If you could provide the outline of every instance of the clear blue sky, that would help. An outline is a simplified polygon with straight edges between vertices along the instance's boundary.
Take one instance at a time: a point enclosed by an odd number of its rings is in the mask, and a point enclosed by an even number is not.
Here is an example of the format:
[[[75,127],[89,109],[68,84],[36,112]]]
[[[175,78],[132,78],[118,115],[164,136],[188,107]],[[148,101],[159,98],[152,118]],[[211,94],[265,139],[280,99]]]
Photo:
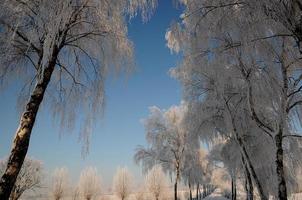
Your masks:
[[[84,167],[89,165],[97,167],[99,172],[102,176],[104,184],[110,184],[113,174],[118,166],[127,166],[138,179],[141,173],[141,169],[133,163],[133,157],[134,151],[138,144],[145,144],[144,126],[139,121],[148,115],[148,107],[155,105],[161,108],[167,108],[173,105],[179,104],[181,96],[181,90],[177,81],[169,77],[168,72],[169,68],[175,66],[179,60],[176,55],[171,55],[169,50],[165,45],[165,32],[173,20],[177,20],[181,11],[176,9],[171,2],[166,0],[160,2],[157,10],[149,22],[144,24],[139,17],[131,21],[129,25],[129,37],[134,42],[137,66],[135,71],[129,78],[123,77],[108,78],[106,86],[106,103],[105,114],[103,118],[93,131],[91,139],[90,153],[84,160],[81,156],[81,146],[78,142],[78,138],[77,131],[73,134],[66,133],[60,137],[59,134],[58,124],[54,123],[48,113],[48,109],[42,109],[39,114],[33,131],[28,155],[43,161],[45,169],[48,174],[57,167],[65,166],[69,168],[73,180],[76,181],[80,172]],[[18,124],[19,116],[16,107],[16,90],[17,86],[12,86],[0,94],[0,105],[1,109],[0,122],[0,159],[9,154],[13,137]]]

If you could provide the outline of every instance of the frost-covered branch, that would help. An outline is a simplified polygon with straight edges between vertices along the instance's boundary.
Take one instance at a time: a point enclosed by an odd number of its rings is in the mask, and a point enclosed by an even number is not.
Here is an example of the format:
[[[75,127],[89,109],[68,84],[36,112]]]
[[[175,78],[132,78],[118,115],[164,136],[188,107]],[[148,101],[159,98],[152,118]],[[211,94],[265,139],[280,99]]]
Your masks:
[[[290,111],[297,106],[302,105],[302,99],[301,101],[297,101],[290,105],[289,106],[287,109],[287,112],[291,112]]]

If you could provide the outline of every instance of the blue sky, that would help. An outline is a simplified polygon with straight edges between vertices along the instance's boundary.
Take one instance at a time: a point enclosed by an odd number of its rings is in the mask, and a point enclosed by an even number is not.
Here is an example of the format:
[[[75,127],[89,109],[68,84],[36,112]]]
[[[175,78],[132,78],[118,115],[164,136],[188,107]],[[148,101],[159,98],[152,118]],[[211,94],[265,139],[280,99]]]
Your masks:
[[[90,153],[84,160],[81,155],[81,146],[78,142],[78,135],[69,133],[59,134],[58,124],[54,123],[47,110],[43,108],[39,114],[33,131],[28,155],[43,161],[45,169],[48,174],[57,167],[66,166],[70,171],[72,179],[76,181],[81,170],[86,166],[96,166],[102,177],[104,184],[110,184],[113,174],[118,166],[127,166],[138,180],[140,179],[141,169],[133,163],[133,157],[134,151],[138,144],[145,145],[144,128],[140,120],[148,116],[148,107],[155,105],[161,108],[167,108],[173,105],[179,104],[181,96],[181,91],[179,83],[175,80],[169,77],[168,70],[177,64],[179,57],[170,54],[169,50],[165,45],[165,32],[173,20],[177,20],[181,11],[175,8],[170,1],[160,1],[158,8],[150,21],[144,24],[138,17],[131,21],[129,25],[129,37],[134,42],[136,59],[136,68],[133,74],[129,77],[111,77],[107,80],[106,87],[106,102],[105,115],[96,126],[91,137]],[[2,113],[0,116],[0,159],[9,154],[13,137],[19,121],[19,114],[16,108],[16,97],[17,85],[12,85],[8,89],[1,93],[0,103]]]

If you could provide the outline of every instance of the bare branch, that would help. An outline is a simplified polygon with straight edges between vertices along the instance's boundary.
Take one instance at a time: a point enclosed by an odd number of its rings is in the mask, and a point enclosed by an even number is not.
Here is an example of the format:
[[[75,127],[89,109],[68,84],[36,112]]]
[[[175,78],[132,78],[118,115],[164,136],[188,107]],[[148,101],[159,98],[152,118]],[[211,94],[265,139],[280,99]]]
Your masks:
[[[288,137],[301,138],[302,140],[302,135],[285,135],[281,136],[284,138]]]
[[[289,113],[293,108],[297,106],[302,105],[302,100],[298,101],[297,101],[291,105],[286,109],[286,112]]]
[[[32,47],[38,54],[39,55],[41,55],[42,51],[37,47],[29,40],[27,36],[26,36],[22,33],[16,28],[13,27],[2,20],[0,18],[0,23],[7,27],[14,33],[14,32],[23,40],[28,43],[28,45]]]
[[[85,87],[87,87],[85,85],[77,81],[74,75],[61,63],[59,62],[61,61],[57,60],[57,65],[61,67],[72,79],[75,84],[78,85]]]

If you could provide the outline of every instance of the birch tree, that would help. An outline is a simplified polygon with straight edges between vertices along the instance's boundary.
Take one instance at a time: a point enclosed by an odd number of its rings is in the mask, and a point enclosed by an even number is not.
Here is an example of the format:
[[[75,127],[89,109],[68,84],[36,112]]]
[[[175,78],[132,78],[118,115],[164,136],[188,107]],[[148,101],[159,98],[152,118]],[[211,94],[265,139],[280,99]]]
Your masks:
[[[77,191],[75,191],[80,197],[86,200],[92,200],[94,199],[100,194],[101,190],[101,181],[96,168],[90,167],[86,167],[88,168],[83,169],[80,176],[78,190],[79,188],[79,192]]]
[[[189,195],[191,200],[193,197],[192,190],[195,185],[196,187],[196,198],[198,199],[200,196],[199,192],[200,188],[200,186],[203,186],[204,194],[206,189],[211,183],[211,177],[213,168],[211,163],[210,162],[208,157],[208,153],[205,149],[201,148],[198,149],[193,147],[190,150],[186,151],[184,168],[182,174],[183,179],[184,183],[188,185],[189,189]]]
[[[300,25],[297,21],[299,15],[300,5],[299,1],[216,1],[181,1],[186,5],[186,10],[182,16],[182,24],[176,24],[167,32],[168,46],[177,52],[182,51],[185,55],[183,69],[190,69],[180,72],[182,77],[190,78],[191,82],[183,81],[185,88],[190,92],[201,95],[204,91],[209,92],[209,88],[202,83],[207,77],[208,73],[203,74],[199,77],[193,73],[197,71],[201,73],[211,69],[205,66],[214,66],[215,70],[210,73],[232,72],[227,79],[224,73],[223,77],[208,80],[209,82],[234,83],[235,92],[238,86],[243,86],[243,92],[228,93],[229,98],[224,98],[226,109],[230,110],[229,117],[237,122],[233,115],[238,103],[244,102],[244,106],[248,112],[249,117],[261,132],[263,137],[269,139],[272,149],[271,154],[274,156],[278,199],[287,199],[287,191],[284,162],[284,144],[288,138],[301,137],[295,134],[298,130],[294,122],[300,121],[296,114],[300,112],[301,91],[300,87],[299,50],[295,44],[300,41],[297,36]],[[212,89],[219,91],[227,91],[231,88],[221,85]],[[248,155],[241,144],[242,153],[248,162]],[[231,108],[229,102],[236,99],[237,103]],[[243,144],[243,140],[236,136],[239,143]],[[249,169],[253,173],[252,165],[249,163]],[[233,125],[233,132],[238,129]],[[260,184],[256,184],[261,191]],[[262,196],[263,200],[267,198]]]
[[[72,200],[78,200],[80,195],[80,192],[78,186],[74,187],[76,188],[73,188],[72,192],[71,197]]]
[[[232,72],[229,70],[224,71],[220,66],[210,65],[204,65],[205,68],[192,71],[192,79],[184,80],[188,87],[188,94],[192,100],[188,117],[188,121],[191,125],[190,133],[197,136],[195,140],[199,138],[208,143],[214,142],[215,138],[223,137],[227,139],[234,139],[238,145],[238,149],[244,157],[244,158],[247,163],[255,181],[260,194],[265,199],[264,189],[256,172],[254,164],[248,151],[249,150],[247,146],[248,142],[246,142],[247,137],[254,128],[255,124],[251,123],[252,121],[248,116],[245,108],[246,105],[244,99],[240,94],[246,90],[242,89],[239,92],[240,84],[234,83],[229,79],[226,80],[218,79],[218,74],[223,74],[225,75]],[[261,148],[256,142],[257,147],[254,148]],[[237,90],[233,91],[233,85]],[[234,152],[230,152],[230,154],[234,154]],[[184,72],[176,72],[179,73],[186,73]],[[238,94],[235,97],[234,94]]]
[[[132,181],[132,177],[130,173],[127,168],[123,167],[125,168],[118,168],[114,177],[113,182],[113,186],[114,194],[122,200],[126,200],[128,198],[131,193]]]
[[[148,191],[153,196],[155,200],[160,200],[164,194],[165,191],[167,186],[167,182],[166,177],[160,165],[154,165],[148,172],[145,178],[145,184]]]
[[[58,200],[62,199],[68,195],[69,189],[69,177],[67,168],[61,167],[63,168],[58,168],[54,171],[52,179],[51,195],[54,200]]]
[[[144,170],[149,169],[158,164],[162,166],[163,170],[171,175],[174,175],[174,196],[175,200],[177,200],[177,188],[181,177],[181,173],[184,166],[185,152],[188,147],[188,141],[191,141],[190,148],[194,148],[192,147],[199,144],[194,144],[194,141],[189,140],[187,129],[185,127],[184,119],[185,113],[187,108],[185,103],[183,103],[179,106],[173,106],[165,112],[165,110],[161,110],[155,106],[150,108],[150,114],[148,118],[144,121],[145,130],[146,134],[146,139],[149,144],[149,147],[145,148],[141,146],[137,148],[134,158],[137,163],[141,163]]]
[[[302,51],[301,47],[302,37],[302,27],[301,23],[302,3],[300,0],[292,0],[294,1],[284,0],[279,1],[275,0],[270,0],[260,1],[254,0],[252,1],[243,1],[242,3],[246,4],[245,9],[253,12],[248,13],[253,16],[249,19],[257,21],[261,16],[262,20],[273,21],[279,26],[282,27],[278,32],[273,32],[270,36],[265,35],[261,38],[257,38],[262,40],[274,37],[278,37],[282,36],[294,38],[296,45],[301,55]],[[270,24],[266,24],[269,26],[270,28]],[[276,27],[273,28],[276,29]]]
[[[11,200],[16,200],[20,198],[24,193],[29,192],[34,192],[42,187],[43,177],[43,166],[41,161],[33,159],[34,158],[26,158],[19,174],[17,178],[16,183],[13,188],[11,194],[9,198]],[[6,166],[7,164],[7,160],[1,160],[0,163],[0,175],[2,175],[5,171]]]
[[[132,64],[133,51],[132,44],[127,37],[127,31],[126,20],[134,16],[139,12],[143,14],[143,19],[147,19],[156,5],[156,0],[120,0],[116,1],[98,0],[76,0],[51,2],[46,0],[15,0],[11,1],[1,0],[0,21],[0,42],[1,46],[0,55],[0,73],[1,83],[7,84],[18,80],[24,83],[22,91],[25,100],[20,102],[25,103],[20,119],[19,125],[14,138],[7,168],[0,181],[0,199],[8,199],[27,152],[31,134],[41,103],[45,97],[55,117],[59,120],[61,125],[67,128],[72,128],[76,119],[76,112],[83,113],[81,136],[84,145],[83,152],[87,151],[92,124],[98,117],[102,110],[104,102],[104,81],[108,71],[127,71]]]
[[[140,186],[142,185],[136,187],[139,188],[134,195],[135,196],[135,200],[145,200],[146,198],[145,190],[144,186]]]

